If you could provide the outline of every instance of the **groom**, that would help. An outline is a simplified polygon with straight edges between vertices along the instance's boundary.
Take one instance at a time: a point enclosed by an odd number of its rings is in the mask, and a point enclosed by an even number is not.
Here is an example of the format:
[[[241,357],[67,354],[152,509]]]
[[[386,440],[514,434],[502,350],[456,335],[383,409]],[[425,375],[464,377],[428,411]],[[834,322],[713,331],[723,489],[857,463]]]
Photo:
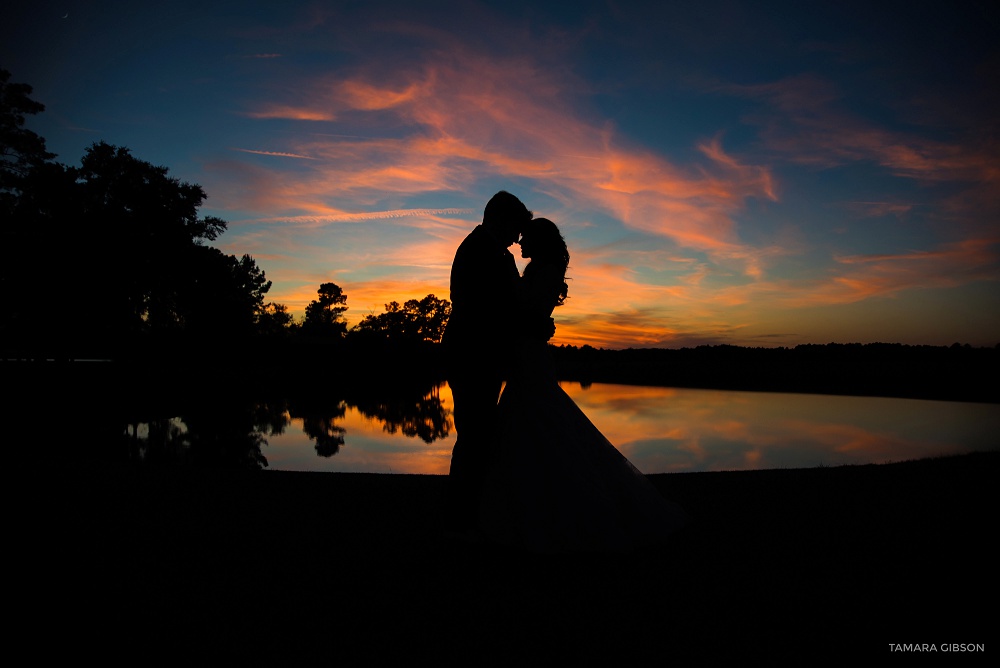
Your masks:
[[[518,198],[505,191],[499,191],[486,205],[482,223],[469,234],[458,248],[452,267],[450,288],[452,311],[443,339],[448,361],[448,379],[454,402],[454,417],[457,437],[452,456],[449,478],[449,498],[450,528],[459,531],[474,529],[478,515],[479,498],[498,427],[497,408],[506,362],[516,343],[515,328],[518,324],[515,298],[519,273],[513,256],[508,250],[532,218],[532,214]]]

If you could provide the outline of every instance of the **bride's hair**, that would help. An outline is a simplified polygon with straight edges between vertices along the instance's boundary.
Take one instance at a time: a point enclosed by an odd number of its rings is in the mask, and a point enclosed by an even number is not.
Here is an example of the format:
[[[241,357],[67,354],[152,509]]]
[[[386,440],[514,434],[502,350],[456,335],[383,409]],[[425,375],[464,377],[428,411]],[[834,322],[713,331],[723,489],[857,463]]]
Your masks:
[[[565,274],[568,267],[570,257],[566,243],[557,226],[550,220],[546,218],[536,218],[527,224],[522,233],[522,237],[526,237],[533,243],[531,259],[524,271],[524,276],[530,280],[532,276],[544,267],[551,267],[557,270],[562,283],[556,305],[562,305],[568,295],[568,285],[565,280]]]

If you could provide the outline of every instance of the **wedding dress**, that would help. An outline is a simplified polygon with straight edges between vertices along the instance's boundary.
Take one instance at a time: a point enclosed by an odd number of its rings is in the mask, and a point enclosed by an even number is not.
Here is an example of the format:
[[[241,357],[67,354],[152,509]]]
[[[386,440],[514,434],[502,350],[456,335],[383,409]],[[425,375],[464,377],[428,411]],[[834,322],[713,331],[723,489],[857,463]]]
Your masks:
[[[625,551],[661,542],[689,521],[684,510],[663,498],[655,487],[616,449],[558,385],[546,342],[540,338],[521,340],[517,353],[518,357],[499,401],[500,427],[490,472],[484,489],[481,508],[481,529],[488,540],[541,552],[594,551]]]

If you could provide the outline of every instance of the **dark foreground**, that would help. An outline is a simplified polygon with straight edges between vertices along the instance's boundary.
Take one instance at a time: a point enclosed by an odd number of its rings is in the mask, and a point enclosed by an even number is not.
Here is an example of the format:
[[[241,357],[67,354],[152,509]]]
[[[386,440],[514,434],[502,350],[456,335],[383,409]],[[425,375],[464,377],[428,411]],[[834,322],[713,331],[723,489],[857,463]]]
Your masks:
[[[578,663],[582,659],[610,659],[612,665],[669,665],[760,658],[789,663],[829,658],[912,660],[913,656],[889,651],[888,643],[986,643],[986,652],[947,657],[984,663],[996,650],[996,485],[1000,452],[886,465],[728,473],[691,473],[650,476],[663,493],[683,505],[698,521],[665,548],[634,555],[537,556],[469,543],[445,535],[439,528],[445,477],[428,476],[271,472],[173,472],[115,468],[48,473],[42,480],[17,477],[26,504],[14,503],[16,541],[8,544],[14,630],[8,637],[35,656],[123,664],[343,664],[432,661],[458,665]]]

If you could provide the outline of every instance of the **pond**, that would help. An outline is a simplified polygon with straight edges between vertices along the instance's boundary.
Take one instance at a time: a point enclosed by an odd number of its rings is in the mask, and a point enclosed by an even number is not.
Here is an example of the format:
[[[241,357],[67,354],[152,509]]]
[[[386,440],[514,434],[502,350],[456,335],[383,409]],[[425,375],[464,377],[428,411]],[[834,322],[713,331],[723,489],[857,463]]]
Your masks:
[[[843,396],[704,390],[601,384],[562,383],[563,388],[615,446],[645,473],[795,468],[888,462],[997,449],[1000,430],[1000,406],[992,404]],[[447,474],[456,433],[451,421],[452,395],[445,383],[416,400],[399,404],[341,402],[323,412],[278,407],[267,428],[260,428],[259,451],[269,470]],[[131,425],[137,446],[149,439],[150,425]],[[182,434],[187,425],[176,418],[170,428]]]

